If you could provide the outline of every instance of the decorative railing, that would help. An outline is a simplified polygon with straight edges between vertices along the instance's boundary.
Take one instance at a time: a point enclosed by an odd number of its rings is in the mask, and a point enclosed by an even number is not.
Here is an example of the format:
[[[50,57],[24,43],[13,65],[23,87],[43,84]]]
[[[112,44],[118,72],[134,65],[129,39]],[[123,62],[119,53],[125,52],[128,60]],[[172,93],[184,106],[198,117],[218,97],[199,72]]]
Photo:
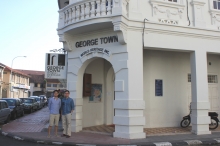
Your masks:
[[[59,28],[61,28],[74,23],[88,19],[91,19],[101,17],[106,17],[114,15],[122,15],[127,16],[127,8],[128,0],[89,0],[87,1],[81,1],[76,3],[70,4],[59,11],[60,17],[59,24]]]

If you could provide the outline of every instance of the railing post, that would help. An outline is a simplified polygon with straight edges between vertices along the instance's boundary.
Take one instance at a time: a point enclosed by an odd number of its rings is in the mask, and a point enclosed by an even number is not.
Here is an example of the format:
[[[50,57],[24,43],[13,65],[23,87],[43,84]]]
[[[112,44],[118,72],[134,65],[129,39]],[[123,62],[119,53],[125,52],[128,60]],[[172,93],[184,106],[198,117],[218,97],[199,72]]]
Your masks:
[[[68,9],[68,24],[70,24],[72,19],[72,14],[71,16],[72,12],[71,9],[72,8]]]
[[[106,0],[108,1],[107,10],[107,15],[111,15],[112,13],[112,0]]]
[[[81,19],[82,21],[85,17],[85,7],[84,3],[82,4],[81,5]]]
[[[91,17],[95,17],[95,2],[93,2],[95,1],[91,2],[91,9],[90,14],[91,12]]]
[[[88,1],[85,5],[85,18],[88,19],[89,17],[90,7],[90,3]]]
[[[100,0],[97,0],[96,2],[97,6],[96,11],[96,15],[97,17],[100,16]]]
[[[64,21],[64,27],[66,24],[66,11],[64,11],[63,13],[64,17],[63,15],[64,19],[63,17]]]
[[[106,0],[102,0],[101,3],[101,16],[105,16],[106,14]]]
[[[76,14],[75,10],[76,12],[75,5],[72,9],[72,22],[73,24],[75,22]]]
[[[76,22],[79,21],[80,13],[80,6],[78,4],[76,7]]]

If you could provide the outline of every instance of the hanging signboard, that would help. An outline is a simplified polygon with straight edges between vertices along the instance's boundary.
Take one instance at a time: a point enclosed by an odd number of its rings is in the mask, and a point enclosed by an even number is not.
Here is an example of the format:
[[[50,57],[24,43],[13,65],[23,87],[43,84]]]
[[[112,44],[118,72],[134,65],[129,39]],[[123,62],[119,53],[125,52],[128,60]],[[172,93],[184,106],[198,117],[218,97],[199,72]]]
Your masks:
[[[67,71],[67,59],[66,54],[49,53],[46,53],[45,64],[45,78],[48,79],[66,79]]]

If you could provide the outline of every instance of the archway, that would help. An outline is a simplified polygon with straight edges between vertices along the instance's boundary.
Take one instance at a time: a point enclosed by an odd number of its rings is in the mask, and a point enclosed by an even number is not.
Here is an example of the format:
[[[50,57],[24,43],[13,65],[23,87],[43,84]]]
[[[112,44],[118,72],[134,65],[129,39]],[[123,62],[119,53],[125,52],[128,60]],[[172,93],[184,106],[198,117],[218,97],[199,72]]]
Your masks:
[[[82,95],[83,99],[82,113],[82,128],[100,125],[112,125],[113,123],[114,109],[113,111],[114,90],[114,71],[111,64],[109,62],[102,58],[96,58],[89,63],[85,69],[84,74],[91,77],[91,84],[92,82],[91,90],[91,94],[90,96],[86,95]],[[85,86],[87,85],[82,85]]]

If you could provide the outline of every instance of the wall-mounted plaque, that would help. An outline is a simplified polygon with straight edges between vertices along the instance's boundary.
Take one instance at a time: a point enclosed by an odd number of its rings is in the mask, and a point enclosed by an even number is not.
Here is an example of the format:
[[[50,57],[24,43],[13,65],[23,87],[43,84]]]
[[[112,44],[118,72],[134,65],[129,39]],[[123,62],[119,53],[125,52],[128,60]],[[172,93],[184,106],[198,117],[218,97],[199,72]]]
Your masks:
[[[163,96],[163,80],[157,79],[155,81],[155,96]]]

